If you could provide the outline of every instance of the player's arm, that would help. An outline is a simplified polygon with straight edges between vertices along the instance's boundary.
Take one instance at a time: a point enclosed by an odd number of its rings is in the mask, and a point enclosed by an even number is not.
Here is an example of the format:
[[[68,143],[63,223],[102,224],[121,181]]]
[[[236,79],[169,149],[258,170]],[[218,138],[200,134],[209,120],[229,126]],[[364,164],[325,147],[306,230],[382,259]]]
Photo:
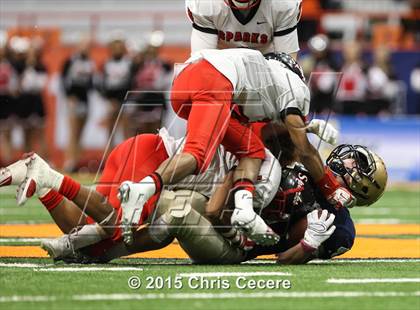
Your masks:
[[[273,36],[274,52],[282,52],[286,53],[290,55],[296,60],[299,49],[299,44],[297,28],[300,20],[302,9],[300,0],[292,1],[288,3],[287,2],[288,8],[286,11],[280,11],[276,12],[276,23]]]
[[[307,227],[303,239],[296,245],[284,252],[278,254],[277,262],[280,264],[304,264],[314,258],[316,250],[320,247],[323,242],[329,238],[334,232],[336,228],[333,224],[335,218],[335,214],[329,214],[327,210],[322,210],[322,213],[317,209],[307,214]]]
[[[296,61],[297,59],[299,49],[300,50],[299,46],[297,30],[295,29],[294,31],[288,34],[284,35],[274,35],[273,43],[274,45],[274,52],[278,53],[279,52],[284,52],[288,54],[294,58]]]
[[[192,29],[191,40],[191,53],[194,53],[204,49],[216,49],[217,47],[218,38],[216,34],[201,31],[196,29]]]
[[[230,192],[233,186],[233,171],[230,171],[225,177],[224,181],[221,185],[217,187],[215,191],[210,198],[206,206],[206,210],[205,214],[214,225],[213,220],[217,221],[220,217],[223,210],[225,206]]]
[[[305,252],[301,244],[299,243],[286,251],[278,254],[277,261],[278,264],[287,265],[295,265],[304,264],[313,259],[314,255],[313,254],[309,252]]]
[[[354,204],[355,200],[349,191],[341,187],[340,185],[332,173],[331,170],[324,166],[323,162],[318,152],[309,141],[306,134],[306,127],[302,116],[298,113],[291,113],[286,115],[284,119],[291,138],[301,162],[309,172],[314,180],[329,202],[340,207],[350,207]]]
[[[213,23],[210,17],[204,14],[199,12],[198,7],[196,1],[186,1],[186,7],[187,15],[192,24],[191,43],[191,53],[194,53],[204,49],[216,49],[218,45],[218,32]]]

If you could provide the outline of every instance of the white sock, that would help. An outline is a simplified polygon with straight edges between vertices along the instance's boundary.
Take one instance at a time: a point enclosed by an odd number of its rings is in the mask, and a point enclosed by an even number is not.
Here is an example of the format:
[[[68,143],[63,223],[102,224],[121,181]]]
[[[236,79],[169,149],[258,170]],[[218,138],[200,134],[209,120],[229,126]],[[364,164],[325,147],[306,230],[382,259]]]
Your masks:
[[[37,193],[38,198],[40,198],[40,199],[46,196],[52,189],[50,188],[42,188],[38,190]]]
[[[254,212],[253,209],[253,195],[250,191],[246,190],[239,190],[235,192],[234,196],[235,208],[243,210],[250,210]]]
[[[147,176],[138,183],[142,186],[143,190],[144,189],[143,193],[145,197],[146,201],[147,200],[155,194],[156,190],[156,186],[154,181],[152,177],[148,176]]]
[[[64,175],[51,168],[50,170],[49,177],[51,178],[49,183],[51,183],[50,185],[56,190],[58,191],[60,188],[62,184],[64,177]]]

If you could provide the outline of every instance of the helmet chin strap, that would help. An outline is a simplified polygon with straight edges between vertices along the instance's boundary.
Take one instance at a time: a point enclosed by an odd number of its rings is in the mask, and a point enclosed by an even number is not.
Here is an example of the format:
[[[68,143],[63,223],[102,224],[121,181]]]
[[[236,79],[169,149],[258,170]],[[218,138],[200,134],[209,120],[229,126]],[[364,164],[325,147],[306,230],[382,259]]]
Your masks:
[[[234,0],[232,0],[233,3],[237,8],[244,9],[248,8],[249,4],[250,3],[246,2],[245,3]]]

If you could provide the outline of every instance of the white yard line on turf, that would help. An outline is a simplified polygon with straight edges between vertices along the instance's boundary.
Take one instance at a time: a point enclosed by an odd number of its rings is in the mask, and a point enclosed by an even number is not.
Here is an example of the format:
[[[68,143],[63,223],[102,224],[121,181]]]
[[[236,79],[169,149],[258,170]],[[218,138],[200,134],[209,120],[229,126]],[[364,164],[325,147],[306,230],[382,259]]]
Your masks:
[[[52,296],[0,296],[0,303],[22,302],[48,302],[55,301],[56,299],[56,297]]]
[[[348,279],[342,279],[330,278],[332,279],[327,279],[326,283],[337,284],[358,284],[377,283],[418,283],[420,282],[420,278],[370,278]]]
[[[33,268],[46,267],[49,265],[44,264],[40,264],[22,263],[0,263],[0,267],[17,268]]]
[[[71,300],[80,301],[102,301],[117,300],[121,301],[134,300],[159,300],[172,299],[179,300],[206,299],[210,300],[215,299],[250,299],[283,298],[338,298],[369,297],[375,297],[379,298],[388,297],[416,297],[420,296],[420,291],[410,292],[382,291],[373,292],[355,291],[333,291],[329,292],[253,292],[235,293],[231,292],[221,293],[178,293],[164,294],[166,293],[154,294],[100,294],[74,295],[70,297]],[[47,302],[59,300],[57,296],[0,296],[0,303],[13,302]],[[68,299],[64,296],[63,300]]]
[[[411,223],[408,221],[403,221],[399,219],[393,218],[367,218],[363,219],[358,219],[354,221],[357,224],[396,224]]]
[[[178,274],[179,276],[186,277],[221,277],[225,276],[225,277],[246,276],[289,276],[293,275],[291,273],[279,272],[204,272],[202,273],[182,273]]]
[[[275,292],[231,293],[193,293],[151,294],[103,294],[87,295],[73,296],[74,300],[92,301],[99,300],[131,300],[154,299],[223,299],[243,299],[266,298],[330,298],[353,297],[397,297],[420,296],[420,291],[408,293],[398,292],[364,292],[360,291],[356,292],[342,291],[333,291],[331,292]]]
[[[75,272],[98,271],[142,271],[144,268],[134,267],[130,267],[120,266],[122,267],[115,266],[93,267],[48,267],[51,266],[55,266],[52,264],[41,264],[19,263],[0,263],[0,267],[15,268],[31,268],[35,271],[46,272]]]
[[[12,243],[21,242],[34,243],[38,243],[42,241],[43,240],[48,240],[52,238],[0,238],[0,243]]]
[[[377,209],[371,208],[361,208],[357,210],[358,214],[369,215],[384,215],[391,214],[394,210],[390,208],[375,208]],[[397,211],[400,212],[400,210]]]

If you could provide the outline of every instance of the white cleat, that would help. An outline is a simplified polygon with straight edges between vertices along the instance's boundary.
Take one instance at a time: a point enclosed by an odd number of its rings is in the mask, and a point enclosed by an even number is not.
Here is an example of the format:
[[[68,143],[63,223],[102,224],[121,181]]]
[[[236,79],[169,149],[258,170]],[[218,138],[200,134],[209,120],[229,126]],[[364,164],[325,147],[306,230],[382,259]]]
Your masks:
[[[233,212],[231,219],[231,223],[234,227],[243,232],[248,238],[256,243],[256,244],[264,246],[269,246],[274,245],[280,241],[280,237],[270,228],[260,216],[250,209],[242,209],[236,208]]]
[[[41,243],[41,248],[46,251],[47,251],[49,256],[55,260],[59,260],[70,255],[74,253],[73,245],[72,244],[69,235],[63,235],[61,237],[49,240],[43,240]]]
[[[144,205],[146,202],[144,198],[145,196],[142,191],[142,186],[136,183],[129,181],[125,181],[120,185],[118,197],[121,201],[122,215],[122,219],[121,221],[123,234],[123,239],[126,244],[133,244],[133,236],[132,227],[138,225]]]
[[[19,206],[24,205],[28,199],[34,195],[36,191],[42,188],[58,188],[64,176],[54,170],[40,157],[34,153],[29,157],[29,161],[27,163],[27,172],[26,176],[23,181],[19,186],[16,199]]]
[[[21,160],[19,160],[12,164],[6,167],[0,169],[0,187],[12,185],[17,185],[21,184],[24,180],[27,173],[27,164],[30,160],[30,156],[34,154],[30,153],[24,155]]]

